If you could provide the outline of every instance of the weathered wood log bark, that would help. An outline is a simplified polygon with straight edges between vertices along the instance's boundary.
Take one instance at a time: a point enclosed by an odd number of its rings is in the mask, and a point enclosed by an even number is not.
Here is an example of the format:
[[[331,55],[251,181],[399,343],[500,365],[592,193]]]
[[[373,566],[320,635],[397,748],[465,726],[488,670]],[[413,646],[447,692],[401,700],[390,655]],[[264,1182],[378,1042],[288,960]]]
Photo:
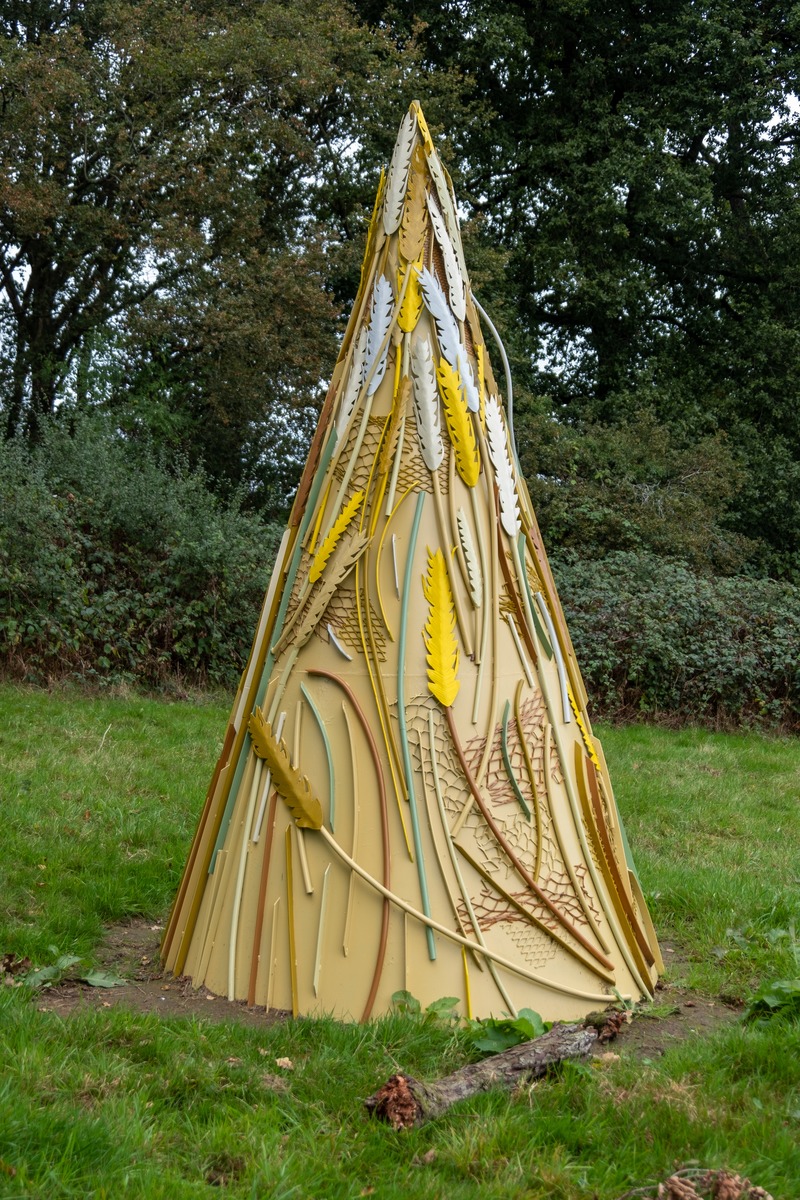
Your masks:
[[[520,1081],[541,1077],[554,1065],[567,1059],[583,1058],[588,1055],[597,1042],[610,1040],[619,1029],[619,1024],[604,1013],[603,1023],[595,1022],[554,1026],[551,1030],[535,1040],[514,1047],[502,1053],[465,1066],[444,1079],[427,1084],[404,1074],[395,1074],[365,1102],[368,1110],[379,1119],[398,1129],[421,1125],[439,1116],[457,1102],[473,1095],[496,1088],[511,1088]]]

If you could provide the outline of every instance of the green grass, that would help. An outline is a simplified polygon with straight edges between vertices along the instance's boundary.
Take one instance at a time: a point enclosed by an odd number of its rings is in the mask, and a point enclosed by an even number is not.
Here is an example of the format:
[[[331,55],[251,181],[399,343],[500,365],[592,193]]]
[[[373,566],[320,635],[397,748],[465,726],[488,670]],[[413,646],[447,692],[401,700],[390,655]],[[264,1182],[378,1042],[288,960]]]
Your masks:
[[[677,1045],[653,1063],[627,1057],[600,1065],[567,1065],[558,1075],[531,1088],[476,1097],[424,1129],[399,1135],[366,1118],[361,1101],[399,1067],[422,1078],[440,1076],[464,1061],[469,1052],[460,1032],[396,1016],[361,1026],[302,1020],[255,1028],[100,1008],[66,1019],[40,1011],[16,988],[0,992],[0,1197],[201,1197],[221,1187],[230,1198],[480,1197],[489,1200],[612,1200],[636,1184],[666,1177],[678,1161],[736,1168],[783,1200],[800,1196],[800,1025],[777,1021],[764,1028],[737,1027]],[[90,957],[107,923],[138,914],[162,921],[174,893],[227,717],[227,706],[81,698],[2,687],[0,691],[0,777],[5,834],[0,864],[0,949],[46,962],[49,946]],[[688,961],[688,984],[710,993],[746,994],[764,980],[794,972],[790,932],[800,913],[798,886],[800,743],[758,737],[634,728],[604,731],[603,740],[639,871],[661,935],[675,940]],[[296,1069],[283,1073],[274,1060],[289,1056]]]
[[[698,730],[669,731],[636,726],[602,731],[616,793],[643,886],[660,936],[677,940],[690,959],[687,983],[708,994],[742,1000],[768,975],[800,974],[793,952],[800,925],[800,741],[747,734],[721,734]]]
[[[204,704],[167,703],[146,699],[91,699],[68,693],[51,694],[0,686],[0,794],[3,798],[3,851],[0,860],[0,894],[4,899],[0,923],[2,952],[14,952],[40,963],[49,956],[48,946],[56,945],[61,953],[90,954],[102,935],[103,925],[136,915],[163,918],[177,886],[210,774],[221,747],[229,706],[220,702]]]

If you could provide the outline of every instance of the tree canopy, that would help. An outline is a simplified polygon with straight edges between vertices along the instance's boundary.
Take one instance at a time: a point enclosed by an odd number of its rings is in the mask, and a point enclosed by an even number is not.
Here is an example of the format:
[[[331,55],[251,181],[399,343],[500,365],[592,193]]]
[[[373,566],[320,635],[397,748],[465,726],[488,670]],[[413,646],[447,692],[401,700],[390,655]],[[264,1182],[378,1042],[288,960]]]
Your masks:
[[[127,436],[145,436],[205,467],[218,488],[243,484],[251,502],[275,514],[289,496],[335,356],[340,315],[353,294],[377,175],[409,99],[419,95],[436,136],[446,138],[465,220],[473,283],[507,341],[516,380],[518,450],[548,537],[583,554],[642,549],[687,560],[699,569],[800,578],[800,230],[798,136],[800,5],[770,0],[614,0],[600,7],[577,0],[460,0],[303,5],[296,0],[194,0],[178,7],[165,0],[33,0],[6,4],[0,24],[0,386],[5,435],[37,437],[41,421],[77,408],[108,407]]]

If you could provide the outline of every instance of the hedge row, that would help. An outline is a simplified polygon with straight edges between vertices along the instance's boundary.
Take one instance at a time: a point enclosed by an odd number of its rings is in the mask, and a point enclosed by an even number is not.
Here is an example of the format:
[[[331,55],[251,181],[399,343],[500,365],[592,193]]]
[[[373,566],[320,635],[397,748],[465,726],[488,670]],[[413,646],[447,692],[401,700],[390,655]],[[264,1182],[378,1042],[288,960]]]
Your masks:
[[[242,512],[239,503],[222,504],[209,493],[201,474],[167,471],[147,449],[121,440],[89,422],[73,437],[55,427],[33,452],[14,442],[0,446],[0,663],[8,673],[41,681],[71,676],[90,681],[129,681],[157,687],[178,677],[194,684],[235,685],[247,654],[281,530]]]
[[[747,577],[709,578],[697,575],[683,565],[643,553],[614,553],[595,563],[555,557],[553,566],[576,653],[595,712],[616,719],[634,716],[672,717],[715,724],[747,723],[796,728],[800,723],[800,587]]]
[[[83,424],[73,436],[55,426],[33,452],[14,442],[0,445],[0,670],[40,681],[71,676],[90,682],[130,681],[156,688],[177,677],[191,684],[235,685],[246,658],[281,529],[212,496],[200,474],[168,471],[149,450],[124,440],[95,421]],[[593,563],[555,555],[553,565],[578,659],[591,698],[593,714],[614,718],[647,716],[718,723],[751,722],[792,728],[800,725],[800,588],[763,579],[702,577],[680,564],[643,553],[615,553]]]

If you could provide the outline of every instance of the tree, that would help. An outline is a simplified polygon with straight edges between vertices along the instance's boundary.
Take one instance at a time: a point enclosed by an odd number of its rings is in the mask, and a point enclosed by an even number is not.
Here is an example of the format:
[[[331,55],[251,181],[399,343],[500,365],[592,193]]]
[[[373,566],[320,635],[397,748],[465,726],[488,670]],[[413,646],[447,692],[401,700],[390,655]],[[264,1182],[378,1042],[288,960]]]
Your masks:
[[[201,0],[177,7],[168,0],[45,2],[8,5],[0,31],[0,369],[6,437],[23,431],[35,439],[42,420],[61,407],[104,399],[128,431],[155,430],[160,441],[205,462],[213,479],[251,483],[285,448],[313,419],[322,380],[335,362],[340,283],[351,286],[346,239],[356,237],[368,219],[375,149],[367,138],[355,147],[346,171],[339,162],[366,107],[403,105],[414,55],[400,60],[388,38],[367,32],[345,7],[330,0],[311,9],[295,0],[230,4]],[[285,498],[293,480],[284,473],[271,487]]]
[[[655,0],[587,6],[574,0],[475,0],[469,3],[415,3],[413,14],[428,25],[417,37],[429,67],[456,63],[473,75],[478,96],[497,114],[491,125],[470,125],[460,139],[462,191],[490,241],[504,245],[509,257],[487,296],[498,298],[530,406],[574,430],[589,422],[615,428],[641,410],[653,413],[676,445],[688,446],[723,433],[743,475],[725,519],[732,532],[760,543],[749,559],[756,568],[791,575],[800,549],[800,318],[796,303],[800,238],[797,196],[800,174],[796,106],[800,9],[770,0]],[[374,24],[386,19],[391,6],[369,0],[358,11]],[[525,471],[549,474],[550,463],[523,448]]]

